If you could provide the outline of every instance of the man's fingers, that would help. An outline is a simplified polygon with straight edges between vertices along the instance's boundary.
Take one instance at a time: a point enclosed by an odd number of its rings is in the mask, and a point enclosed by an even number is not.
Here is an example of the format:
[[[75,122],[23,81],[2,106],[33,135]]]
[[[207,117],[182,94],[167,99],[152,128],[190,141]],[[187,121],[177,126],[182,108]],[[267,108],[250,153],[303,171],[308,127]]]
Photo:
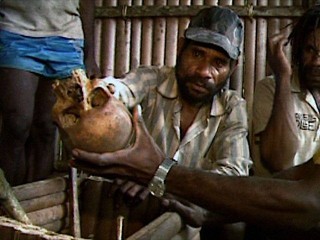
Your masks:
[[[163,201],[164,205],[170,209],[175,211],[181,215],[184,216],[186,216],[190,214],[190,208],[182,204],[178,201],[173,199],[164,199]]]
[[[268,39],[268,43],[269,51],[274,52],[279,50],[279,48],[282,48],[287,43],[288,39],[287,39],[286,35],[282,34],[278,34],[274,35]]]
[[[141,107],[140,105],[133,107],[133,123],[135,128],[136,134],[136,139],[141,141],[144,137],[148,137],[148,131],[145,125],[143,118],[141,114]]]
[[[139,198],[142,200],[145,200],[146,198],[150,193],[149,189],[148,188],[144,188],[144,190],[139,194]]]
[[[108,166],[121,163],[122,162],[126,155],[125,150],[120,150],[116,152],[114,152],[108,153],[108,152],[100,154],[101,153],[97,153],[84,151],[80,149],[72,149],[72,154],[75,159],[75,161],[81,161],[96,165],[102,167]]]
[[[104,164],[104,163],[101,158],[101,154],[92,152],[87,152],[80,149],[73,149],[72,152],[73,157],[74,157],[76,162],[81,161],[85,161],[85,162],[100,166],[103,166]]]
[[[71,160],[70,163],[71,166],[81,170],[86,173],[96,176],[99,176],[110,179],[121,178],[127,178],[128,174],[128,173],[123,167],[116,165],[111,166],[107,168],[103,168],[96,166],[90,165],[86,163],[81,162],[77,162],[73,160]]]

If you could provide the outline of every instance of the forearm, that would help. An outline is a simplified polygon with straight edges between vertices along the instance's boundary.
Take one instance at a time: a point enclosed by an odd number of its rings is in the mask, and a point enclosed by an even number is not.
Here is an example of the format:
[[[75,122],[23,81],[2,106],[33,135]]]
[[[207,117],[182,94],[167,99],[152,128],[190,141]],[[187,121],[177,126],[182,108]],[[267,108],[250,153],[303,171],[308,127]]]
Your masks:
[[[82,22],[82,26],[84,34],[84,57],[86,58],[90,57],[94,57],[94,22],[95,6],[94,1],[90,0],[81,0],[80,3],[80,15]]]
[[[185,168],[180,166],[176,166],[172,168],[167,177],[166,183],[168,191],[199,205],[211,211],[226,215],[230,215],[247,222],[269,226],[281,226],[301,228],[308,228],[314,225],[319,219],[319,214],[314,206],[314,202],[319,201],[312,196],[306,194],[306,186],[299,182],[279,180],[275,179],[267,179],[248,177],[227,177]],[[197,183],[201,183],[201,188]]]
[[[204,226],[211,226],[224,224],[228,224],[237,222],[241,221],[239,219],[231,215],[225,215],[219,214],[215,212],[211,212],[204,209],[203,211],[206,211],[205,215],[205,219],[203,225]]]
[[[278,172],[273,175],[273,178],[283,179],[292,180],[299,180],[304,178],[304,177],[312,174],[313,168],[314,166],[313,161],[312,159],[304,163],[288,169]]]
[[[260,144],[261,155],[262,159],[271,172],[276,172],[291,167],[293,164],[293,159],[296,153],[296,150],[299,145],[296,122],[294,112],[292,95],[291,90],[290,77],[283,76],[282,79],[277,79],[277,82],[274,97],[272,112],[268,123],[265,129],[260,136],[261,146]]]

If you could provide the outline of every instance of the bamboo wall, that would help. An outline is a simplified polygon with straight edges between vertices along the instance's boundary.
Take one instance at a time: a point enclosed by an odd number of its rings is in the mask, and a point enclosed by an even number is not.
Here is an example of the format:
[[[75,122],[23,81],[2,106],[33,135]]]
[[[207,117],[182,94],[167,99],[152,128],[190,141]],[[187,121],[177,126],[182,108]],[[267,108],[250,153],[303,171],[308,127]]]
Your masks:
[[[175,65],[178,38],[182,36],[191,16],[195,15],[199,9],[213,5],[228,6],[239,14],[244,23],[245,29],[244,42],[242,48],[243,54],[240,58],[239,66],[231,78],[230,87],[238,91],[247,100],[249,120],[251,116],[255,83],[270,73],[266,63],[266,48],[267,36],[278,32],[303,13],[305,9],[318,2],[314,0],[191,0],[96,0],[96,55],[104,76],[112,75],[119,77],[131,69],[141,65]],[[287,53],[290,57],[290,49]]]

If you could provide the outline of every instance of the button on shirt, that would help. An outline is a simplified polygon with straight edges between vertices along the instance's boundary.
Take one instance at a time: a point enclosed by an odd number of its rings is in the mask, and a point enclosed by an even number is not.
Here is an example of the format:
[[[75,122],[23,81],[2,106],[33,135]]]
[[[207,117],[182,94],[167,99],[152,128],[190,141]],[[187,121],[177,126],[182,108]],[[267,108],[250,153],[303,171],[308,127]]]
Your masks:
[[[248,175],[252,163],[250,156],[247,138],[248,126],[247,122],[246,103],[235,91],[229,90],[223,90],[215,96],[212,103],[201,107],[195,119],[183,139],[180,139],[180,117],[182,106],[179,99],[177,81],[175,75],[175,69],[171,67],[140,67],[130,72],[122,79],[120,85],[115,78],[109,77],[104,80],[107,84],[112,82],[116,87],[116,95],[130,108],[138,104],[142,105],[142,112],[145,123],[150,133],[158,145],[169,157],[173,157],[181,164],[188,167],[204,169],[217,173],[227,175]]]

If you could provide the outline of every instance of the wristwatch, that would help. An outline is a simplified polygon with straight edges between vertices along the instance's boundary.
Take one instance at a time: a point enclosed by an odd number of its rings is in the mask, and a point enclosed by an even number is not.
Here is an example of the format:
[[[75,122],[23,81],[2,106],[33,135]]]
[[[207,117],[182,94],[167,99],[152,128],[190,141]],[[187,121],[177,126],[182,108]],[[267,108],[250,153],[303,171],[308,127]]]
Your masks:
[[[173,165],[177,164],[177,161],[168,157],[161,163],[161,164],[158,168],[153,178],[150,182],[148,186],[148,188],[152,195],[156,197],[161,197],[164,195],[165,189],[165,180],[167,175],[169,171]]]

